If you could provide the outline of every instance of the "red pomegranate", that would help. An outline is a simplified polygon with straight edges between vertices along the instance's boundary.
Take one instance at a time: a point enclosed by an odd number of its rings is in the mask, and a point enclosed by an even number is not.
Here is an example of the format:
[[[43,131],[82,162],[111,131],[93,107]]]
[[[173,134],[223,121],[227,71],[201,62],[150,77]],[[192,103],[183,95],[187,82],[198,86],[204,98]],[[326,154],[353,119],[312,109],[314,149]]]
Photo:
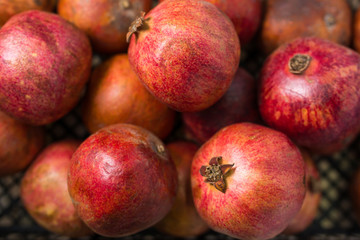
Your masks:
[[[132,70],[126,54],[120,54],[112,57],[95,68],[91,76],[91,79],[83,103],[83,107],[82,118],[85,124],[92,134],[101,128],[112,124],[121,123],[128,123],[140,126],[149,130],[162,139],[168,136],[174,126],[175,118],[175,112],[159,101],[148,92],[138,79],[136,75]]]
[[[177,111],[197,111],[202,110],[214,104],[226,91],[231,83],[239,64],[240,52],[240,45],[238,37],[232,22],[214,5],[205,1],[196,0],[192,1],[182,0],[169,0],[159,4],[147,14],[138,18],[131,26],[128,37],[130,41],[128,52],[130,62],[136,74],[151,93],[161,101]]]
[[[21,199],[27,211],[37,223],[49,231],[62,235],[73,237],[77,237],[90,235],[92,232],[80,219],[76,212],[68,192],[67,181],[67,176],[70,165],[72,155],[81,142],[73,140],[64,140],[62,141],[53,143],[45,148],[26,171],[21,182]]]
[[[282,232],[288,225],[289,221],[294,217],[300,209],[305,195],[305,170],[304,161],[299,150],[285,134],[261,125],[250,123],[238,123],[226,127],[220,130],[199,149],[193,159],[191,174],[192,189],[195,205],[200,215],[213,230],[239,239],[270,239]]]
[[[68,177],[68,184],[69,192],[79,216],[94,232],[107,237],[117,237],[130,235],[150,227],[158,222],[170,211],[176,195],[177,185],[177,175],[175,166],[161,140],[150,132],[136,125],[124,124],[116,124],[105,127],[88,137],[80,146],[73,155]]]
[[[128,45],[126,41],[126,35],[131,22],[143,11],[148,12],[151,8],[152,0],[85,0],[59,0],[58,3],[57,8],[59,15],[71,22],[80,29],[84,31],[89,37],[96,52],[107,53],[126,52]]]
[[[261,21],[262,9],[262,5],[261,0],[204,0],[211,3],[212,3],[225,13],[230,19],[233,23],[242,45],[245,45],[251,41],[257,31]],[[161,0],[158,2],[162,2],[166,0]]]
[[[196,140],[202,143],[206,141],[220,129],[231,124],[241,122],[260,122],[260,116],[258,110],[256,94],[257,89],[257,85],[254,78],[243,68],[239,68],[236,73],[234,78],[229,88],[222,98],[212,106],[202,111],[194,112],[188,112],[182,113],[182,119],[186,127]]]
[[[45,143],[45,131],[40,127],[36,127],[27,125],[20,122],[8,116],[2,112],[0,112],[0,177],[13,174],[19,172],[23,170],[32,162],[43,147]]]
[[[317,38],[299,38],[284,45],[271,54],[264,64],[260,75],[259,104],[261,116],[266,123],[272,127],[285,133],[299,145],[307,148],[314,152],[328,154],[344,149],[358,134],[360,125],[360,73],[359,69],[360,55],[353,50],[329,41]]]
[[[192,237],[200,235],[209,230],[207,224],[200,218],[194,205],[191,189],[190,174],[192,159],[198,149],[197,145],[188,141],[177,141],[167,144],[166,146],[176,166],[179,185],[175,202],[170,212],[156,225],[156,229],[167,234],[178,237]]]
[[[28,10],[34,10],[53,11],[56,4],[56,0],[4,0],[0,0],[0,27],[5,24],[8,19],[17,14]]]
[[[321,198],[320,179],[319,173],[315,164],[313,160],[308,152],[303,150],[302,155],[305,162],[306,184],[306,192],[304,201],[300,210],[295,217],[291,220],[289,224],[283,233],[288,235],[292,235],[300,233],[310,226],[317,214]]]
[[[89,41],[85,34],[68,22],[56,14],[36,10],[32,10],[15,15],[0,29],[0,78],[0,108],[6,113],[26,123],[34,125],[42,125],[50,123],[60,118],[70,111],[77,103],[90,73],[92,53]]]

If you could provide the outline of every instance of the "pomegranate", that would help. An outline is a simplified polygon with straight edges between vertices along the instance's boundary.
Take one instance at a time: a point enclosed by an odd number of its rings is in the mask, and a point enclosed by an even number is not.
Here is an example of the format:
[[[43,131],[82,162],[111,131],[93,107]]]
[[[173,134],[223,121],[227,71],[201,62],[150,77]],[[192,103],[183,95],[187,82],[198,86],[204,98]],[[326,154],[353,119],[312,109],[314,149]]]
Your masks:
[[[318,207],[321,199],[320,178],[319,173],[315,164],[309,153],[303,149],[302,155],[305,162],[306,184],[306,192],[304,201],[300,210],[295,217],[291,220],[289,224],[283,233],[289,235],[300,233],[306,229],[312,223],[316,216],[318,212]]]
[[[211,3],[212,3],[225,13],[230,19],[234,25],[235,29],[238,34],[241,44],[244,45],[248,44],[252,39],[257,31],[261,21],[262,9],[262,4],[261,0],[204,0]],[[158,2],[162,2],[166,0],[161,0]]]
[[[285,133],[299,145],[305,147],[314,152],[328,154],[345,149],[359,132],[360,112],[360,73],[359,69],[360,55],[354,51],[350,49],[327,40],[316,38],[299,38],[284,45],[271,54],[264,64],[260,76],[259,105],[262,118],[269,126]]]
[[[140,16],[131,26],[128,35],[130,42],[128,53],[130,62],[136,74],[150,92],[158,99],[177,111],[200,111],[214,104],[226,91],[231,83],[239,64],[240,52],[240,45],[238,37],[232,22],[214,5],[205,1],[169,0],[159,4],[144,16]]]
[[[56,4],[56,0],[4,0],[0,0],[0,27],[5,24],[6,21],[14,15],[18,13],[23,12],[29,10],[34,10],[53,11]]]
[[[160,231],[176,237],[186,237],[197,236],[202,234],[209,230],[209,229],[205,222],[199,216],[195,208],[191,191],[190,172],[192,159],[199,147],[194,143],[187,141],[178,141],[172,142],[166,145],[167,148],[176,166],[179,186],[174,204],[171,210],[164,219],[159,222],[155,227]]]
[[[352,12],[347,0],[267,0],[265,6],[264,17],[262,29],[260,35],[261,42],[264,52],[268,54],[281,45],[290,41],[298,37],[317,37],[329,40],[344,45],[349,45],[351,39],[352,29]]]
[[[89,76],[90,72],[92,54],[90,44],[85,34],[56,14],[35,10],[31,10],[13,16],[0,30],[0,80],[0,108],[6,113],[28,124],[37,125],[43,125],[53,122],[66,114],[75,106],[79,99],[83,88]]]
[[[64,140],[62,141],[53,143],[45,148],[38,156],[25,173],[21,182],[21,199],[27,211],[39,225],[52,232],[62,235],[73,237],[77,237],[90,235],[92,232],[81,220],[78,216],[68,193],[67,181],[67,177],[72,155],[81,142],[73,140]]]
[[[85,124],[92,134],[101,128],[116,123],[128,123],[140,126],[149,130],[159,137],[164,138],[170,133],[174,125],[175,119],[175,111],[171,110],[164,104],[160,102],[151,95],[141,83],[131,68],[126,54],[120,54],[112,57],[94,69],[91,79],[84,101],[82,118]]]
[[[73,155],[68,178],[68,184],[69,192],[80,218],[95,232],[103,236],[116,237],[130,235],[152,226],[158,222],[170,211],[176,195],[177,185],[177,174],[175,166],[161,140],[147,130],[135,125],[119,123],[105,127],[88,137],[80,146]]]
[[[229,88],[222,98],[212,106],[202,111],[194,112],[188,112],[182,113],[182,117],[183,121],[190,133],[194,136],[196,140],[202,143],[206,141],[220,129],[228,125],[239,122],[260,122],[260,116],[258,110],[256,94],[257,86],[254,78],[243,68],[239,68],[236,73],[234,78]]]
[[[44,130],[40,127],[36,127],[27,125],[20,122],[8,116],[2,112],[0,112],[0,177],[13,174],[21,171],[25,169],[34,159],[38,153],[43,148],[45,141],[45,134]]]
[[[300,209],[305,195],[305,170],[304,161],[299,150],[285,134],[258,124],[248,123],[238,123],[223,128],[219,131],[204,144],[200,148],[195,155],[192,163],[191,176],[192,189],[195,206],[200,215],[213,230],[239,239],[266,239],[273,238],[284,230]]]
[[[89,37],[93,46],[95,51],[105,53],[126,52],[128,45],[126,41],[126,35],[131,22],[140,14],[141,10],[146,12],[150,10],[152,2],[151,0],[109,0],[59,0],[58,5],[58,11],[59,15],[76,25],[80,29],[84,31]]]

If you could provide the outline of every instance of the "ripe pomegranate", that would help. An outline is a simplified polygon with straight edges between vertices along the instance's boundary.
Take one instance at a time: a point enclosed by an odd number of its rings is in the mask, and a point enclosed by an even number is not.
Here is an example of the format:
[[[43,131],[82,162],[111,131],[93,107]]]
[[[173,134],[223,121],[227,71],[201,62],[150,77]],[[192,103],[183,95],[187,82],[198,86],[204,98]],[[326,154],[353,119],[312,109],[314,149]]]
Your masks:
[[[236,73],[234,78],[229,88],[222,98],[212,106],[202,111],[194,112],[188,112],[182,113],[182,118],[186,127],[196,140],[202,143],[206,141],[219,130],[224,127],[231,124],[241,122],[260,122],[260,116],[258,110],[256,94],[257,89],[257,85],[254,78],[243,68],[239,68]]]
[[[156,224],[170,211],[176,195],[177,185],[177,175],[175,166],[161,140],[147,130],[135,125],[121,123],[105,127],[88,137],[80,146],[73,155],[68,178],[68,184],[69,192],[79,216],[94,232],[107,237],[118,237],[133,234]]]
[[[0,0],[0,27],[5,24],[6,21],[13,16],[21,12],[23,12],[29,10],[34,10],[53,11],[56,4],[56,0],[4,0]]]
[[[325,39],[344,45],[349,45],[351,39],[352,29],[352,12],[347,0],[269,0],[265,2],[265,7],[263,24],[260,36],[262,47],[265,53],[269,54],[279,46],[292,40],[298,37],[317,37]]]
[[[52,232],[62,235],[73,237],[77,237],[90,235],[92,232],[81,220],[78,216],[68,193],[67,180],[67,175],[70,165],[72,155],[81,142],[73,140],[65,140],[53,143],[45,148],[38,156],[25,173],[21,182],[21,199],[27,211],[39,225]]]
[[[360,73],[359,69],[360,55],[353,50],[329,41],[317,38],[299,38],[289,43],[284,45],[271,54],[264,64],[260,75],[259,106],[263,120],[272,127],[285,133],[299,145],[321,154],[329,154],[344,149],[354,138],[359,133],[360,111]]]
[[[159,137],[163,139],[170,133],[174,125],[175,119],[175,111],[171,110],[164,104],[160,102],[151,95],[141,83],[131,68],[126,54],[120,54],[112,57],[100,65],[96,67],[92,74],[90,83],[88,87],[84,101],[82,118],[88,129],[93,133],[105,126],[117,123],[128,123],[140,126],[149,130]]]
[[[147,14],[138,18],[131,26],[128,36],[130,43],[128,51],[130,63],[138,77],[154,96],[174,109],[181,112],[202,110],[214,104],[226,91],[231,83],[239,64],[240,52],[240,45],[238,37],[232,22],[219,10],[214,5],[204,1],[196,0],[192,1],[182,0],[169,0],[159,4]]]
[[[318,209],[321,198],[320,179],[319,173],[315,164],[309,153],[303,149],[302,155],[305,162],[306,184],[306,192],[304,201],[300,210],[295,217],[291,220],[289,224],[283,233],[289,235],[298,234],[305,230],[313,221],[318,213]]]
[[[226,127],[220,130],[204,144],[200,148],[195,155],[192,163],[191,176],[192,189],[195,205],[200,215],[210,227],[214,230],[232,237],[243,239],[266,239],[273,238],[284,230],[290,221],[300,209],[305,195],[305,170],[304,161],[299,150],[285,134],[258,124],[248,123],[238,123]]]
[[[50,123],[62,117],[74,107],[80,98],[81,91],[89,77],[92,55],[90,43],[84,33],[56,14],[36,10],[32,10],[15,15],[0,29],[0,78],[0,108],[6,113],[26,123],[34,125],[42,125]]]
[[[25,169],[34,159],[38,153],[43,148],[45,141],[45,133],[43,128],[26,125],[8,116],[2,112],[0,112],[0,177],[13,174],[21,171]]]
[[[80,29],[84,31],[89,37],[96,52],[106,53],[125,52],[128,47],[126,40],[126,35],[131,22],[143,11],[148,12],[151,8],[152,0],[96,0],[59,0],[57,8],[59,15],[71,22]]]
[[[244,45],[248,44],[252,39],[257,31],[261,21],[262,9],[262,4],[261,0],[204,0],[211,3],[212,3],[225,13],[230,19],[234,25],[235,29],[238,34],[241,44]],[[158,2],[162,2],[166,0],[161,0]]]
[[[173,142],[166,145],[166,146],[176,166],[178,177],[179,186],[174,204],[171,210],[156,226],[157,230],[177,237],[186,237],[197,236],[202,234],[209,230],[209,229],[205,222],[201,219],[196,210],[194,204],[191,190],[190,173],[192,159],[199,147],[194,143],[187,141],[178,141],[180,140]]]

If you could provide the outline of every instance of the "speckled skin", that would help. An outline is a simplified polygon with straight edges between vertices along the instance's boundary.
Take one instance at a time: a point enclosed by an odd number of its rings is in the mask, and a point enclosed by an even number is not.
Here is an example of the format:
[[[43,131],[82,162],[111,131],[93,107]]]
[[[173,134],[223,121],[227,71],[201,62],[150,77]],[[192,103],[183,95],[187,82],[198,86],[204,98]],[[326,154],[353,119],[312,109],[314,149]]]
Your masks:
[[[53,11],[56,4],[56,0],[0,0],[0,27],[5,24],[6,21],[15,14],[29,10],[34,10]]]
[[[177,237],[194,237],[202,234],[209,230],[209,228],[205,222],[201,219],[196,210],[193,201],[191,189],[190,174],[192,159],[198,149],[198,145],[188,141],[175,141],[166,145],[175,164],[177,169],[179,185],[175,202],[170,212],[156,225],[156,229],[167,234]]]
[[[257,89],[257,84],[252,76],[243,68],[239,68],[236,73],[234,78],[229,88],[222,98],[212,106],[202,111],[182,113],[182,119],[186,127],[199,143],[203,143],[206,141],[219,130],[224,127],[231,124],[241,122],[260,122],[260,115],[258,110],[256,93]]]
[[[257,31],[260,25],[262,13],[262,4],[261,0],[204,0],[211,3],[215,5],[227,15],[233,23],[240,40],[241,46],[248,44],[252,39]],[[161,0],[158,2],[162,2],[166,0]]]
[[[92,43],[94,50],[98,52],[105,53],[126,52],[128,45],[126,41],[126,34],[131,23],[140,13],[142,11],[148,12],[150,10],[152,1],[150,0],[86,0],[59,0],[57,8],[58,8],[58,14],[74,24],[88,35]]]
[[[0,177],[13,174],[21,171],[25,169],[34,159],[38,152],[43,148],[45,140],[45,133],[43,129],[39,127],[35,127],[24,124],[12,118],[1,112],[0,113]]]
[[[321,197],[321,189],[316,189],[320,187],[319,186],[320,178],[319,173],[315,164],[312,158],[308,152],[303,150],[302,155],[305,162],[306,180],[306,192],[304,201],[300,210],[295,217],[291,220],[289,224],[283,233],[288,235],[292,235],[300,233],[306,229],[312,223],[316,216],[318,212],[318,208],[320,203]]]
[[[260,75],[259,102],[260,113],[264,121],[272,127],[285,133],[299,145],[321,154],[330,154],[345,148],[359,132],[360,122],[360,55],[352,50],[332,42],[315,38],[299,38],[279,48],[265,61]],[[295,54],[308,54],[312,59],[307,69],[301,75],[294,74],[289,71],[288,62]]]
[[[268,239],[274,237],[283,231],[291,220],[300,209],[305,195],[305,168],[303,159],[299,150],[290,140],[287,136],[282,133],[263,126],[251,123],[237,123],[222,129],[206,142],[197,152],[192,162],[191,177],[192,189],[195,205],[200,215],[212,229],[230,236],[244,240],[253,239]],[[205,178],[199,173],[201,166],[208,165],[211,158],[220,156],[223,158],[222,164],[235,164],[225,179],[227,187],[225,194],[208,183],[204,182]]]
[[[149,93],[139,80],[131,68],[126,54],[120,54],[114,56],[94,69],[83,103],[83,109],[82,118],[85,124],[92,134],[101,128],[116,123],[128,123],[140,126],[149,130],[162,139],[164,139],[170,133],[173,128],[175,120],[175,112],[159,101]]]
[[[159,4],[145,15],[145,23],[136,34],[132,34],[128,51],[130,63],[139,78],[153,95],[172,108],[181,112],[202,110],[210,106],[220,99],[229,87],[239,65],[240,51],[240,43],[234,27],[229,18],[220,11],[213,4],[203,1],[169,0]]]
[[[80,142],[73,140],[65,140],[53,143],[45,148],[27,170],[24,175],[21,182],[21,199],[27,211],[38,224],[50,231],[65,236],[76,237],[85,236],[93,233],[80,219],[76,212],[68,192],[67,181],[67,175],[70,165],[71,157],[75,150],[79,146]]]
[[[91,47],[86,35],[56,14],[34,10],[18,14],[10,19],[0,30],[0,109],[12,116],[26,123],[34,125],[42,125],[50,123],[65,115],[74,107],[89,76],[90,72],[92,54]]]
[[[344,45],[349,45],[352,37],[352,12],[347,0],[269,0],[265,2],[264,15],[260,35],[260,41],[264,52],[268,54],[281,45],[298,37],[317,37],[325,39]]]
[[[68,178],[69,193],[80,217],[95,232],[106,237],[117,237],[130,235],[150,227],[158,222],[170,211],[176,195],[177,187],[177,175],[175,166],[167,150],[161,140],[150,132],[137,126],[128,124],[116,124],[101,129],[88,138],[82,143],[73,156]]]

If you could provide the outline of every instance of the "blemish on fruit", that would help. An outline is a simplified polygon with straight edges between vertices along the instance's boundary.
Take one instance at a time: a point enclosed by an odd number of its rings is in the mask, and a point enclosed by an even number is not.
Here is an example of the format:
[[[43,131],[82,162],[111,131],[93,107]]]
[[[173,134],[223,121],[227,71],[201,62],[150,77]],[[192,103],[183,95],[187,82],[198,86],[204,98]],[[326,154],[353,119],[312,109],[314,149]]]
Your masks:
[[[311,59],[312,58],[308,55],[302,54],[295,54],[290,60],[288,64],[289,70],[291,73],[296,74],[302,74],[308,67],[310,63]]]
[[[157,152],[161,154],[163,154],[165,151],[165,147],[162,145],[157,145],[156,148]]]
[[[200,174],[204,177],[206,177],[205,182],[207,182],[211,185],[215,186],[216,189],[224,193],[225,193],[226,189],[226,183],[224,178],[234,165],[235,164],[221,164],[222,160],[221,156],[217,157],[213,157],[209,162],[209,165],[205,166],[205,165],[200,168]]]
[[[325,13],[324,20],[324,21],[327,27],[331,27],[335,25],[336,24],[336,20],[334,16],[335,15],[333,15],[329,13],[327,13],[326,15]]]

